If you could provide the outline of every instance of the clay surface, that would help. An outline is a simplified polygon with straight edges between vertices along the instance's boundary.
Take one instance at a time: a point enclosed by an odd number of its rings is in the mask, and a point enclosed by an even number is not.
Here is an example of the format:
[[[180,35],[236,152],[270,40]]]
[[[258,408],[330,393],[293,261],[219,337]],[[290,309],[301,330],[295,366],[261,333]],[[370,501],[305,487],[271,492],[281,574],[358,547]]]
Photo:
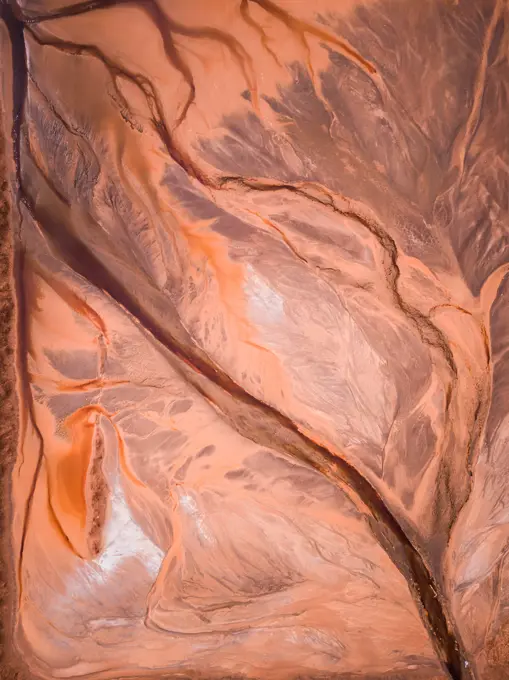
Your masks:
[[[5,507],[7,512],[5,558],[12,601],[4,612],[10,648],[29,677],[56,679],[182,678],[272,680],[446,680],[495,680],[509,677],[509,414],[509,267],[507,222],[509,207],[509,6],[505,0],[99,0],[63,5],[61,0],[21,0],[0,5],[2,156],[0,235],[3,239],[0,358],[13,397],[15,368],[18,401],[6,403]]]

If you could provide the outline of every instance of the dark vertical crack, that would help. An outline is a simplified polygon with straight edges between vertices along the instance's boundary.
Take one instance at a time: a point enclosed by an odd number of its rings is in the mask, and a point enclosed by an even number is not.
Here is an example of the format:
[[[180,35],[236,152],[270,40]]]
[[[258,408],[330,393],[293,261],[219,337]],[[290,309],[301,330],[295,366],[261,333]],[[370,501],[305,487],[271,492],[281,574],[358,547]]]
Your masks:
[[[62,230],[45,208],[34,201],[24,187],[21,169],[21,126],[27,87],[27,69],[23,25],[18,11],[4,2],[0,8],[11,37],[13,57],[13,143],[16,168],[16,187],[18,206],[24,205],[44,231],[65,262],[88,280],[94,272],[93,282],[126,308],[180,363],[181,368],[195,387],[208,399],[217,403],[220,409],[234,401],[237,413],[231,417],[226,409],[225,416],[238,431],[253,441],[279,449],[313,467],[334,482],[351,490],[362,504],[374,535],[407,581],[440,660],[453,680],[467,680],[475,677],[439,594],[434,578],[422,557],[374,487],[349,463],[305,435],[291,419],[248,394],[194,345],[184,343],[173,335],[139,305],[134,294],[123,286],[88,247],[70,230]],[[242,182],[239,178],[224,178],[219,184],[201,174],[175,145],[164,121],[161,105],[153,87],[146,78],[128,72],[109,60],[94,46],[78,46],[60,41],[58,47],[76,54],[87,53],[102,60],[113,79],[124,76],[136,84],[146,96],[153,116],[153,125],[172,158],[190,175],[206,186],[220,189],[233,181]],[[420,313],[405,305],[397,289],[398,273],[396,244],[387,234],[376,231],[376,225],[366,223],[389,256],[390,271],[389,282],[401,309],[411,316],[429,344],[442,349],[453,375],[456,371],[450,351],[438,329]],[[111,0],[94,0],[57,12],[61,18],[121,3]],[[18,247],[16,265],[19,287],[23,256]],[[28,24],[57,17],[54,13],[50,16],[25,18]],[[274,4],[265,1],[257,3],[274,12]],[[20,343],[20,355],[26,356],[27,347]],[[27,403],[31,404],[31,394],[26,393]],[[24,343],[22,331],[18,339]],[[65,202],[55,194],[55,200]],[[185,35],[193,35],[186,28]],[[38,466],[42,464],[42,450]],[[210,38],[223,38],[214,34]]]
[[[23,24],[16,15],[16,5],[8,0],[0,0],[0,17],[4,22],[9,32],[13,73],[12,78],[12,119],[13,123],[11,132],[15,165],[17,188],[18,192],[21,185],[20,172],[20,132],[27,85],[27,68]]]
[[[20,138],[27,84],[27,68],[23,24],[17,19],[12,5],[5,0],[0,5],[0,17],[3,21],[8,31],[10,40],[12,67],[12,125],[11,134],[15,168],[15,196],[17,204],[17,214],[15,218],[11,213],[11,220],[19,219],[20,213],[21,181]],[[31,396],[27,382],[27,350],[23,325],[25,311],[23,291],[21,281],[21,273],[24,254],[20,247],[19,240],[14,239],[14,252],[13,265],[14,287],[17,303],[17,345],[20,376],[20,387],[25,407],[30,413]],[[21,537],[17,576],[19,589],[21,585],[21,567],[32,503],[33,498],[42,463],[42,438],[41,436],[39,454],[31,487],[28,496]],[[28,425],[25,419],[20,428],[20,435],[22,437]],[[35,429],[35,420],[32,418]]]

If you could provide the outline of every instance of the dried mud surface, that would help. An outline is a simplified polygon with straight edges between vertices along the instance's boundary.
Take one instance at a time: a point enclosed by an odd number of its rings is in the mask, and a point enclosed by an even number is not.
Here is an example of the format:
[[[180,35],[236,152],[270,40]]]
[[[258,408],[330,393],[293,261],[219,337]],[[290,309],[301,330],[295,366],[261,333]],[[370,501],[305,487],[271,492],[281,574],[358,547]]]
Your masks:
[[[2,459],[6,516],[6,626],[11,667],[37,678],[315,680],[495,680],[509,677],[509,457],[509,317],[508,196],[509,6],[505,0],[276,0],[94,0],[63,5],[54,0],[0,3],[3,106],[0,312],[2,324]]]

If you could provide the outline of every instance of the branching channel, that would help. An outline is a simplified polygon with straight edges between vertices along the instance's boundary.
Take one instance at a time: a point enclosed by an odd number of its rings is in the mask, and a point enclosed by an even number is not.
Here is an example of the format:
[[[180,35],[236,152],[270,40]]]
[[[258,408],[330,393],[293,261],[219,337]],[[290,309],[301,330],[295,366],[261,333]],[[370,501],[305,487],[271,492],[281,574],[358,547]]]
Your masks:
[[[41,206],[24,183],[20,162],[23,110],[27,89],[25,30],[41,45],[49,45],[69,54],[90,56],[101,61],[111,77],[119,103],[129,108],[117,84],[119,78],[127,79],[144,94],[151,114],[153,127],[170,156],[190,177],[212,190],[228,190],[240,186],[251,191],[292,191],[309,200],[317,201],[338,213],[353,218],[374,235],[386,255],[387,282],[396,304],[414,323],[424,341],[442,353],[449,368],[452,384],[456,379],[457,371],[451,351],[442,332],[428,318],[404,302],[398,289],[399,271],[395,241],[380,225],[352,210],[340,210],[332,194],[321,198],[299,186],[263,183],[239,177],[212,178],[202,171],[177,144],[164,119],[163,107],[156,90],[146,76],[129,71],[93,45],[79,45],[51,37],[41,37],[34,24],[125,3],[121,0],[91,0],[50,15],[23,17],[15,6],[0,4],[1,16],[10,31],[14,69],[14,105],[12,133],[16,166],[18,207],[25,205],[67,265],[105,291],[139,321],[170,353],[193,386],[217,405],[234,428],[246,437],[262,445],[270,445],[318,470],[334,483],[348,488],[363,508],[374,535],[405,578],[416,602],[439,658],[453,680],[472,680],[474,676],[435,579],[423,558],[375,488],[341,455],[318,444],[288,417],[249,394],[192,342],[187,343],[140,305],[133,293],[109,271],[89,245],[70,230],[63,230],[58,221],[52,219],[51,208]],[[218,30],[189,29],[173,22],[163,13],[155,1],[142,1],[140,6],[147,7],[162,34],[168,30],[193,38],[199,35],[227,44],[233,55],[244,62],[246,79],[251,82],[252,75],[242,47]],[[189,87],[189,100],[180,115],[182,119],[194,99],[192,76],[180,62],[169,34],[164,44],[167,56],[182,73]],[[27,159],[27,163],[43,178],[57,205],[66,202],[54,190],[42,171]],[[271,14],[287,22],[275,4],[266,0],[253,0]],[[22,264],[19,256],[17,263],[18,271]]]

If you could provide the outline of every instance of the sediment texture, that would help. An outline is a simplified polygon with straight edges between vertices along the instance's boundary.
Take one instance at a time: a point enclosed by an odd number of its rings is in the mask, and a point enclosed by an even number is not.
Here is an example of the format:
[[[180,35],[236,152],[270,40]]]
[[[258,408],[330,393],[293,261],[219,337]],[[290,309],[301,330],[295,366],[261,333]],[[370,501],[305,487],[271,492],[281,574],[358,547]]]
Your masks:
[[[15,644],[31,673],[46,678],[303,678],[502,679],[509,673],[508,474],[508,187],[509,7],[502,0],[344,0],[171,0],[93,1],[63,6],[53,0],[26,0],[0,6],[12,50],[12,194],[16,224],[14,275],[19,330],[17,342],[21,426],[19,455],[12,471],[12,546],[16,578]]]

